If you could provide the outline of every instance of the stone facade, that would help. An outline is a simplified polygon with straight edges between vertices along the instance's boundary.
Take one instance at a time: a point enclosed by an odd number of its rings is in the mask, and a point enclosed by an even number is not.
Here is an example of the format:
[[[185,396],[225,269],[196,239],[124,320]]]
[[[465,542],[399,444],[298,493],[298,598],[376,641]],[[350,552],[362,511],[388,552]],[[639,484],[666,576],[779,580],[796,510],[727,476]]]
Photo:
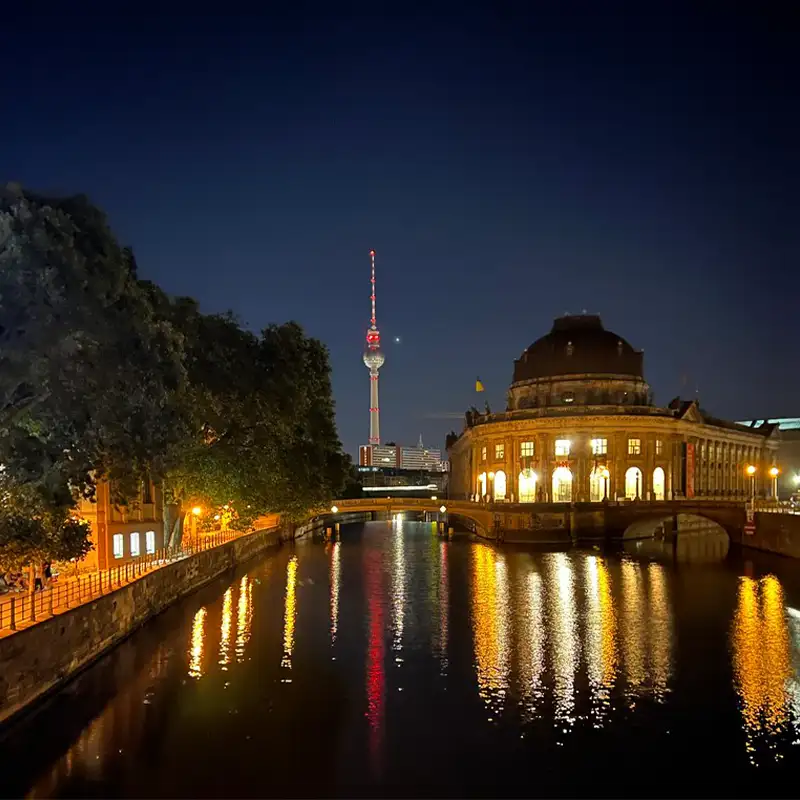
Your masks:
[[[750,428],[711,417],[694,401],[675,400],[666,408],[654,406],[641,370],[642,356],[616,335],[603,329],[598,317],[569,317],[557,320],[551,333],[533,344],[515,364],[515,380],[509,391],[508,410],[499,414],[467,412],[464,432],[450,445],[450,498],[503,502],[600,502],[605,500],[730,499],[764,496],[770,491],[769,468],[776,463],[778,443],[777,425]],[[543,376],[534,360],[544,352],[548,368],[560,370],[558,375]],[[609,373],[618,355],[621,373]],[[749,464],[756,468],[752,478],[746,471]]]

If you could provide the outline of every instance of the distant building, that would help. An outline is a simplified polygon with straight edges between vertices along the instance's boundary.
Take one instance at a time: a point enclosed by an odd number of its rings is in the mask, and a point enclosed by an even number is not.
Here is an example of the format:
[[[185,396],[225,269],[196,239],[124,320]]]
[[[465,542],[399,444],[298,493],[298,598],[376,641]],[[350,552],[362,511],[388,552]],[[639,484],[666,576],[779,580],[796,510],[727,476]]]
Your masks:
[[[413,496],[417,495],[429,497],[433,494],[438,494],[444,496],[447,488],[447,473],[443,471],[416,470],[402,469],[391,467],[367,466],[359,466],[357,469],[364,494],[373,494],[377,493],[390,494],[394,492],[399,495],[408,496]]]
[[[800,418],[771,418],[767,419],[744,421],[737,423],[751,428],[759,428],[763,425],[778,425],[779,431],[778,466],[781,471],[778,480],[779,496],[784,499],[794,492],[800,490]]]
[[[359,466],[372,466],[412,470],[425,470],[433,472],[443,472],[447,470],[447,462],[442,461],[441,451],[437,449],[426,448],[421,443],[415,447],[395,445],[362,445],[359,449]]]
[[[654,500],[693,498],[747,499],[753,490],[761,496],[770,493],[769,469],[775,464],[780,437],[776,423],[751,427],[714,418],[693,401],[674,400],[666,407],[655,406],[643,370],[643,355],[620,336],[604,328],[599,317],[584,315],[556,318],[551,331],[530,345],[516,361],[505,413],[480,413],[475,407],[466,413],[464,431],[454,440],[450,438],[450,498],[518,502],[599,502],[607,499]],[[746,471],[748,464],[755,468],[752,478]]]

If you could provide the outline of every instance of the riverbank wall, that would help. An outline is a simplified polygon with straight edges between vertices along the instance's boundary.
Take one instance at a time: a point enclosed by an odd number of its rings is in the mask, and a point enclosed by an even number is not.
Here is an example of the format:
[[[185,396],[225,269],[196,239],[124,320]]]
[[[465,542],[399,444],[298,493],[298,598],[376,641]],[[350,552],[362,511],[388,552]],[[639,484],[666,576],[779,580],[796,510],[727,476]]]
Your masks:
[[[115,646],[146,622],[183,597],[195,591],[235,567],[305,533],[304,527],[282,526],[252,533],[164,566],[110,593],[66,611],[0,640],[0,727],[5,726],[32,704],[60,688],[73,677]]]
[[[737,542],[744,547],[769,552],[794,558],[800,558],[800,514],[756,512],[754,516],[755,529],[752,534],[743,532]]]

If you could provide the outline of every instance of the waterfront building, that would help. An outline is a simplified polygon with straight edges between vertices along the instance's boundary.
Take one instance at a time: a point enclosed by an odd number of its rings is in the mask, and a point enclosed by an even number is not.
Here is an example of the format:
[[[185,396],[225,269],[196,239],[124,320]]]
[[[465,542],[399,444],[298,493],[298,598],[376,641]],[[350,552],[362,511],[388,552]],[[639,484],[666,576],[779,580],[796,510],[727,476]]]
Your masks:
[[[420,440],[419,446],[402,446],[393,444],[379,445],[362,445],[359,449],[359,465],[412,470],[425,470],[433,472],[444,472],[447,468],[447,462],[442,460],[442,455],[440,450],[425,447]]]
[[[766,423],[750,427],[712,417],[694,400],[675,399],[665,407],[656,405],[643,371],[643,354],[614,332],[606,330],[598,316],[582,315],[556,318],[551,331],[530,345],[515,362],[505,412],[481,414],[475,407],[466,413],[463,433],[449,442],[450,498],[518,502],[595,502],[626,499],[656,500],[692,498],[746,499],[752,495],[767,496],[771,486],[769,470],[775,464],[779,440],[778,425]]]
[[[109,568],[143,555],[154,553],[165,546],[163,531],[163,502],[161,489],[152,482],[144,482],[139,500],[126,506],[118,506],[111,499],[110,485],[106,480],[98,483],[94,500],[81,500],[77,509],[80,516],[90,523],[93,547],[81,562],[81,568],[93,570]]]

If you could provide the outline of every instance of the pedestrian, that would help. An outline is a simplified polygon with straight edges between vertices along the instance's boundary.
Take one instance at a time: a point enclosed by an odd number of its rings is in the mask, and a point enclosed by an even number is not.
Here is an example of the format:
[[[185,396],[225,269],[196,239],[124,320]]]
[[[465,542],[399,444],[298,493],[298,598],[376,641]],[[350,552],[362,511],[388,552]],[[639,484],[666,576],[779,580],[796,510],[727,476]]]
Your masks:
[[[48,561],[43,564],[44,587],[48,588],[51,581],[52,575],[51,563]]]

